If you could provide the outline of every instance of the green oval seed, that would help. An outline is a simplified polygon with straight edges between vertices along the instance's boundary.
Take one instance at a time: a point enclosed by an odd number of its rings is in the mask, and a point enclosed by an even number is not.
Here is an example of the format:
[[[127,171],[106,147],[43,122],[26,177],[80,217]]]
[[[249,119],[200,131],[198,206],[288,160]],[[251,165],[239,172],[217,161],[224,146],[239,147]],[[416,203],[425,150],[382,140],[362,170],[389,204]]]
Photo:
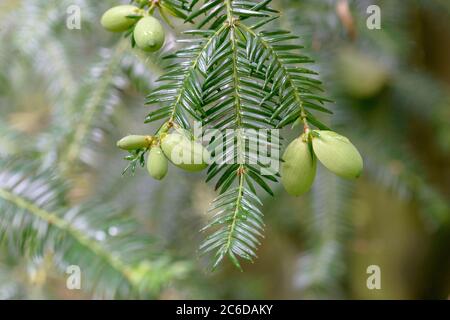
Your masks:
[[[133,35],[134,35],[134,39],[138,47],[143,50],[149,52],[153,52],[159,50],[163,46],[165,39],[165,33],[164,29],[159,21],[155,18],[151,16],[148,16],[143,18],[136,24]]]
[[[152,147],[147,158],[147,168],[149,175],[155,179],[160,180],[162,180],[166,175],[168,171],[168,161],[164,154],[163,153],[160,147]]]
[[[344,49],[339,53],[337,61],[337,71],[342,84],[347,93],[356,98],[363,99],[372,97],[380,93],[380,92],[389,81],[389,73],[385,66],[369,55],[350,49]]]
[[[363,160],[360,154],[356,148],[347,138],[332,131],[322,131],[316,130],[312,140],[313,150],[317,157],[325,167],[337,175],[347,179],[353,179],[359,177],[363,169]]]
[[[162,139],[161,146],[163,151],[166,156],[173,164],[182,169],[193,172],[200,171],[206,168],[208,165],[210,154],[201,144],[190,140],[184,136],[177,133],[167,135],[167,136]]]
[[[130,135],[123,138],[117,142],[117,147],[118,147],[124,150],[128,150],[128,151],[137,149],[146,148],[150,146],[152,138],[151,136],[137,135]]]
[[[101,19],[101,25],[107,30],[113,32],[121,32],[125,31],[133,25],[137,20],[129,17],[129,16],[140,15],[141,11],[138,7],[130,5],[122,5],[111,8],[104,13]]]
[[[285,189],[290,195],[297,196],[309,191],[315,178],[316,170],[316,159],[311,151],[310,146],[307,142],[303,141],[303,137],[300,137],[289,144],[283,155],[284,162],[281,165],[281,181]]]

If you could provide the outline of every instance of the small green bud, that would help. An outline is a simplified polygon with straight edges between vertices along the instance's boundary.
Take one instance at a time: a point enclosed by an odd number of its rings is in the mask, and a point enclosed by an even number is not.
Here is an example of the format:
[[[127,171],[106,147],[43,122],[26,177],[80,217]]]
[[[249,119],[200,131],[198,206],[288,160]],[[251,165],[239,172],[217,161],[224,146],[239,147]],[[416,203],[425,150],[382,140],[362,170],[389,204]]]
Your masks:
[[[163,151],[166,156],[173,164],[182,169],[193,172],[204,170],[208,165],[210,155],[208,151],[199,143],[190,140],[186,137],[177,133],[169,134],[162,139],[161,146]]]
[[[325,131],[315,130],[313,135],[312,143],[314,152],[323,165],[328,169],[337,175],[347,179],[351,179],[359,177],[363,169],[363,160],[360,154],[356,148],[347,138],[332,131]]]
[[[289,144],[283,155],[283,161],[281,165],[281,181],[285,189],[290,195],[297,196],[309,191],[315,178],[316,170],[316,159],[311,151],[311,148],[308,142],[304,141],[304,136],[296,139]]]
[[[104,13],[101,19],[101,25],[107,30],[113,32],[121,32],[125,31],[129,28],[135,23],[136,23],[136,19],[130,18],[130,16],[141,15],[142,10],[135,6],[129,5],[122,5],[111,8]]]
[[[121,148],[121,149],[130,151],[131,150],[139,149],[144,148],[148,148],[151,144],[152,140],[152,136],[136,135],[130,135],[123,138],[117,142],[117,147]]]
[[[151,16],[147,16],[139,20],[135,27],[133,35],[134,35],[134,39],[138,47],[143,50],[149,52],[153,52],[159,50],[163,46],[165,39],[165,33],[164,29],[159,21],[155,18]]]
[[[144,260],[138,264],[133,267],[128,269],[129,278],[136,287],[144,287],[147,285],[146,280],[148,283],[148,275],[152,273],[152,269],[153,269],[151,264],[148,260]]]
[[[163,153],[160,147],[152,147],[147,158],[147,168],[149,175],[155,179],[160,180],[162,180],[166,175],[168,171],[168,161],[164,154]]]

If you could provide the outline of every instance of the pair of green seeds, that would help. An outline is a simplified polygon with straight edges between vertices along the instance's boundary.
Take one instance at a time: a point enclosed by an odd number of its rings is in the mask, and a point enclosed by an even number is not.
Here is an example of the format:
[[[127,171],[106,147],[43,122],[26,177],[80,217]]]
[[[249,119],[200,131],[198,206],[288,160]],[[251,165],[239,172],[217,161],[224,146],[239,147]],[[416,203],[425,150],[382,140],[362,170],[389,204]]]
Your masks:
[[[107,30],[113,32],[123,32],[134,26],[133,35],[134,40],[137,46],[141,49],[148,52],[153,52],[159,50],[164,45],[165,37],[165,32],[163,27],[159,21],[155,18],[145,14],[144,10],[132,5],[121,5],[109,9],[102,15],[101,22],[102,26]]]
[[[163,134],[158,140],[160,141],[154,144],[154,138],[150,136],[136,135],[129,135],[118,141],[117,146],[122,149],[131,151],[137,149],[150,148],[147,160],[147,169],[150,176],[158,180],[162,180],[166,175],[168,171],[168,160],[176,166],[190,172],[196,172],[205,169],[208,165],[210,154],[200,143],[193,141],[181,134],[177,133],[171,134]]]
[[[315,130],[310,133],[304,134],[290,143],[283,156],[283,162],[281,166],[281,181],[286,191],[291,195],[297,196],[309,191],[313,183],[316,173],[317,159],[329,170],[342,178],[351,179],[359,177],[363,168],[363,161],[361,156],[357,149],[347,138],[332,131],[320,130]]]

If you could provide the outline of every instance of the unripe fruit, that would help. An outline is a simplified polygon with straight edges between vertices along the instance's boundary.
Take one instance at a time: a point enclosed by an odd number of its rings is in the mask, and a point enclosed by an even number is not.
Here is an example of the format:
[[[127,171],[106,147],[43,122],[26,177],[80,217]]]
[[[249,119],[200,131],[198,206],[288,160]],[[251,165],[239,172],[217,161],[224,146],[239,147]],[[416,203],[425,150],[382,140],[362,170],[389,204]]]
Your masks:
[[[142,10],[135,6],[129,5],[122,5],[111,8],[104,13],[101,19],[101,25],[107,30],[113,32],[121,32],[125,31],[133,25],[136,21],[136,19],[131,18],[128,16],[139,15]]]
[[[339,53],[338,60],[337,71],[342,84],[347,92],[354,97],[362,99],[373,97],[381,91],[388,81],[388,73],[385,66],[370,56],[352,49],[346,49]]]
[[[190,140],[181,134],[176,133],[168,135],[162,139],[161,146],[164,153],[171,162],[178,167],[191,172],[200,171],[207,167],[210,155],[208,151],[200,144]]]
[[[135,27],[134,32],[134,39],[138,47],[143,50],[149,52],[153,52],[159,50],[163,46],[165,39],[165,33],[164,29],[159,21],[155,18],[151,16],[147,16],[139,20]]]
[[[307,141],[303,141],[304,137],[300,137],[291,142],[284,152],[283,157],[284,162],[281,165],[281,181],[285,189],[290,195],[297,196],[309,191],[315,178],[316,170],[316,160]]]
[[[323,165],[338,176],[349,179],[357,178],[361,174],[363,167],[363,161],[361,155],[352,143],[347,138],[332,131],[314,131],[312,142],[314,152]]]
[[[117,147],[118,147],[124,150],[129,150],[127,151],[138,149],[145,148],[149,147],[152,141],[152,137],[150,136],[138,135],[130,135],[123,138],[117,142]]]
[[[149,153],[147,160],[147,168],[149,175],[155,179],[160,180],[164,178],[168,171],[168,161],[164,154],[163,153],[160,147],[152,147]]]

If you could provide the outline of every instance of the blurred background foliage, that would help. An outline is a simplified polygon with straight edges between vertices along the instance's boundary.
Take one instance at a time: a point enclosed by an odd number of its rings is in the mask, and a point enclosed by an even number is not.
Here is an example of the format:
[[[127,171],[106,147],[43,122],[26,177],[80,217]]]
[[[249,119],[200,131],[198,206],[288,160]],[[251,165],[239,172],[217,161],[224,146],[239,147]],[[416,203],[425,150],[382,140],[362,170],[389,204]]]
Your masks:
[[[242,274],[227,263],[214,273],[207,272],[208,261],[198,256],[197,249],[202,237],[198,231],[208,218],[204,212],[215,195],[211,186],[205,185],[203,174],[189,174],[173,169],[162,184],[147,177],[145,170],[139,170],[134,177],[122,176],[124,154],[115,148],[115,141],[127,133],[152,133],[156,129],[142,123],[147,111],[143,101],[161,72],[160,54],[149,55],[130,48],[127,41],[101,30],[99,19],[104,10],[120,2],[115,0],[2,0],[0,9],[0,299],[153,298],[163,299],[260,298],[289,299],[316,298],[398,299],[403,298],[447,298],[450,293],[450,25],[450,4],[444,0],[273,0],[273,7],[283,12],[278,24],[300,36],[326,87],[327,95],[335,100],[331,107],[336,115],[322,119],[351,139],[362,152],[366,166],[363,177],[355,182],[344,181],[320,168],[313,190],[306,196],[293,199],[275,184],[276,196],[264,198],[267,232],[256,263],[245,266]],[[81,266],[83,290],[67,290],[65,269],[73,264]],[[382,290],[367,290],[367,267],[374,264],[382,268]],[[381,30],[370,30],[366,27],[367,7],[372,4],[381,7]],[[68,9],[72,4],[81,7],[81,30],[66,28]],[[164,51],[169,51],[179,45],[173,42],[186,25],[177,20],[175,30],[170,30]],[[287,138],[298,134],[295,129],[284,133]]]

